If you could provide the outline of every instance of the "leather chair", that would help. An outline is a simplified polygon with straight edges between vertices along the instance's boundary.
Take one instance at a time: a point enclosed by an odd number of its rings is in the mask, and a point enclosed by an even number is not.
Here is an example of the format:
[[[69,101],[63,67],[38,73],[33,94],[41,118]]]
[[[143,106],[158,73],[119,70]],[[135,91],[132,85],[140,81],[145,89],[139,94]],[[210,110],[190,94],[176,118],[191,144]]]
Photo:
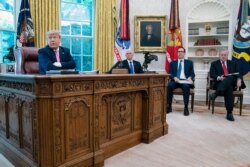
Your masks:
[[[16,73],[29,74],[37,74],[39,73],[38,58],[38,52],[39,48],[31,47],[20,47],[22,48],[17,48],[14,53],[16,61]]]
[[[214,90],[214,80],[210,77],[210,73],[208,71],[207,83],[208,81],[207,85],[206,100],[207,100],[206,103],[208,103],[208,108],[210,111],[210,107],[212,104],[212,114],[214,114],[214,110],[215,100],[211,100],[209,99],[209,95],[216,92],[216,90]],[[239,108],[240,116],[242,115],[243,97],[243,90],[242,92],[240,87],[239,90],[234,90],[233,93],[233,98],[238,97],[239,99],[240,104]],[[220,96],[224,96],[222,93],[221,95],[217,95]]]

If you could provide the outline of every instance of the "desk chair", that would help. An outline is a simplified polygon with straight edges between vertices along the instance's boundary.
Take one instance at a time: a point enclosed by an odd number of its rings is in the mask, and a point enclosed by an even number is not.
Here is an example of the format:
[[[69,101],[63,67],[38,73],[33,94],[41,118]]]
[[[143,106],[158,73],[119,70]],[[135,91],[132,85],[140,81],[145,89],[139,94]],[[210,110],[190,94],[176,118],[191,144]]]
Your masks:
[[[208,108],[210,111],[210,106],[212,101],[212,114],[214,114],[214,110],[215,100],[211,100],[209,99],[209,95],[216,92],[216,90],[214,90],[214,80],[210,77],[210,73],[208,72],[207,86],[206,101],[207,99],[206,104],[208,101]],[[242,115],[242,111],[243,99],[243,90],[242,92],[240,87],[239,90],[234,90],[233,93],[234,100],[236,96],[237,98],[238,96],[240,103],[240,116]],[[221,96],[225,97],[223,96],[225,95],[221,94],[217,96]]]
[[[38,52],[39,48],[31,47],[20,47],[22,48],[17,48],[14,52],[15,57],[16,61],[16,73],[29,74],[37,74],[39,73],[38,58]]]

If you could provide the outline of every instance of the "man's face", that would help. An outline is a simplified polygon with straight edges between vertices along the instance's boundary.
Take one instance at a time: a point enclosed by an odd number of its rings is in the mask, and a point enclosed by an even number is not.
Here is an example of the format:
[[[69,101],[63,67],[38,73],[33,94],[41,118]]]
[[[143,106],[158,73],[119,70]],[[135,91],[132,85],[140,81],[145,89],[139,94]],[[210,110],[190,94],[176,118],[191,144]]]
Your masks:
[[[185,53],[183,48],[179,48],[178,51],[178,59],[184,59]]]
[[[61,42],[60,36],[57,34],[52,34],[48,37],[47,41],[48,39],[48,42],[49,46],[53,49],[57,49],[59,46]]]
[[[133,53],[132,52],[128,52],[126,53],[126,57],[128,60],[132,60],[133,56]]]
[[[147,33],[148,34],[152,34],[153,29],[152,26],[148,26],[146,27]]]
[[[220,55],[220,60],[222,61],[226,61],[228,58],[228,54],[225,50],[224,52],[221,52]]]

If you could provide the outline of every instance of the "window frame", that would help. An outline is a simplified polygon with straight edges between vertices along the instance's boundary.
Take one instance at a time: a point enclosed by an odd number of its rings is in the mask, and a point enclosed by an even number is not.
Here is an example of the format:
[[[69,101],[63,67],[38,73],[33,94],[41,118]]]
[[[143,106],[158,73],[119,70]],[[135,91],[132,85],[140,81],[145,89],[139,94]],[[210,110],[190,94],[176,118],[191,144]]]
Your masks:
[[[94,45],[95,41],[94,41],[95,23],[95,0],[92,0],[92,12],[91,16],[92,16],[90,21],[86,20],[68,19],[62,19],[62,3],[76,4],[78,3],[64,1],[65,0],[60,0],[60,17],[59,15],[60,20],[60,24],[61,38],[65,38],[65,37],[70,39],[69,46],[65,46],[68,47],[70,50],[71,54],[74,58],[76,57],[80,57],[80,64],[79,71],[85,71],[84,69],[83,58],[86,57],[91,57],[91,69],[87,69],[89,70],[93,70],[94,68],[94,58],[95,52]],[[73,23],[74,22],[81,23],[85,23],[83,22],[89,23],[92,25],[91,28],[91,35],[74,35],[71,34],[71,24],[70,27],[70,34],[62,34],[62,22],[64,21]],[[83,48],[81,45],[80,55],[72,54],[72,39],[75,39],[73,38],[87,39],[91,39],[92,41],[92,51],[91,55],[84,55],[83,52]],[[82,34],[82,26],[81,28],[81,34]],[[83,5],[84,4],[80,3],[79,4]],[[80,44],[83,45],[83,43]],[[75,63],[78,64],[78,62]]]
[[[12,32],[14,33],[14,37],[13,41],[14,39],[13,43],[15,47],[16,41],[16,31],[17,13],[18,15],[17,6],[17,0],[13,0],[13,11],[5,10],[4,9],[0,9],[0,11],[4,11],[12,13],[14,22],[13,25],[13,29],[9,29],[1,28],[1,25],[0,28],[0,34],[3,32]],[[7,50],[3,50],[2,47],[2,35],[0,35],[0,59],[0,63],[3,63],[3,58],[8,52]]]

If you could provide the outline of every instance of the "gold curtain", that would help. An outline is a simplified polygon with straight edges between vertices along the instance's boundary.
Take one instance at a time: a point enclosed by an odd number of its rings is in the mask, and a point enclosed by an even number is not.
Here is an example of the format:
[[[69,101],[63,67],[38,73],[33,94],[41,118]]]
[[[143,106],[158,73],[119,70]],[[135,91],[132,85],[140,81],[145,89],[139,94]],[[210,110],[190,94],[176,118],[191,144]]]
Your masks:
[[[95,55],[94,60],[95,64],[95,68],[100,70],[104,72],[108,70],[112,65],[114,62],[114,49],[115,29],[116,27],[115,22],[116,10],[115,12],[116,0],[96,0],[96,19],[95,28],[96,32],[95,33]]]
[[[35,43],[36,47],[43,47],[47,44],[46,37],[46,32],[48,32],[50,30],[59,30],[60,28],[60,22],[59,18],[60,14],[59,12],[60,4],[60,0],[30,0],[30,2],[31,14],[34,26],[35,36]]]

